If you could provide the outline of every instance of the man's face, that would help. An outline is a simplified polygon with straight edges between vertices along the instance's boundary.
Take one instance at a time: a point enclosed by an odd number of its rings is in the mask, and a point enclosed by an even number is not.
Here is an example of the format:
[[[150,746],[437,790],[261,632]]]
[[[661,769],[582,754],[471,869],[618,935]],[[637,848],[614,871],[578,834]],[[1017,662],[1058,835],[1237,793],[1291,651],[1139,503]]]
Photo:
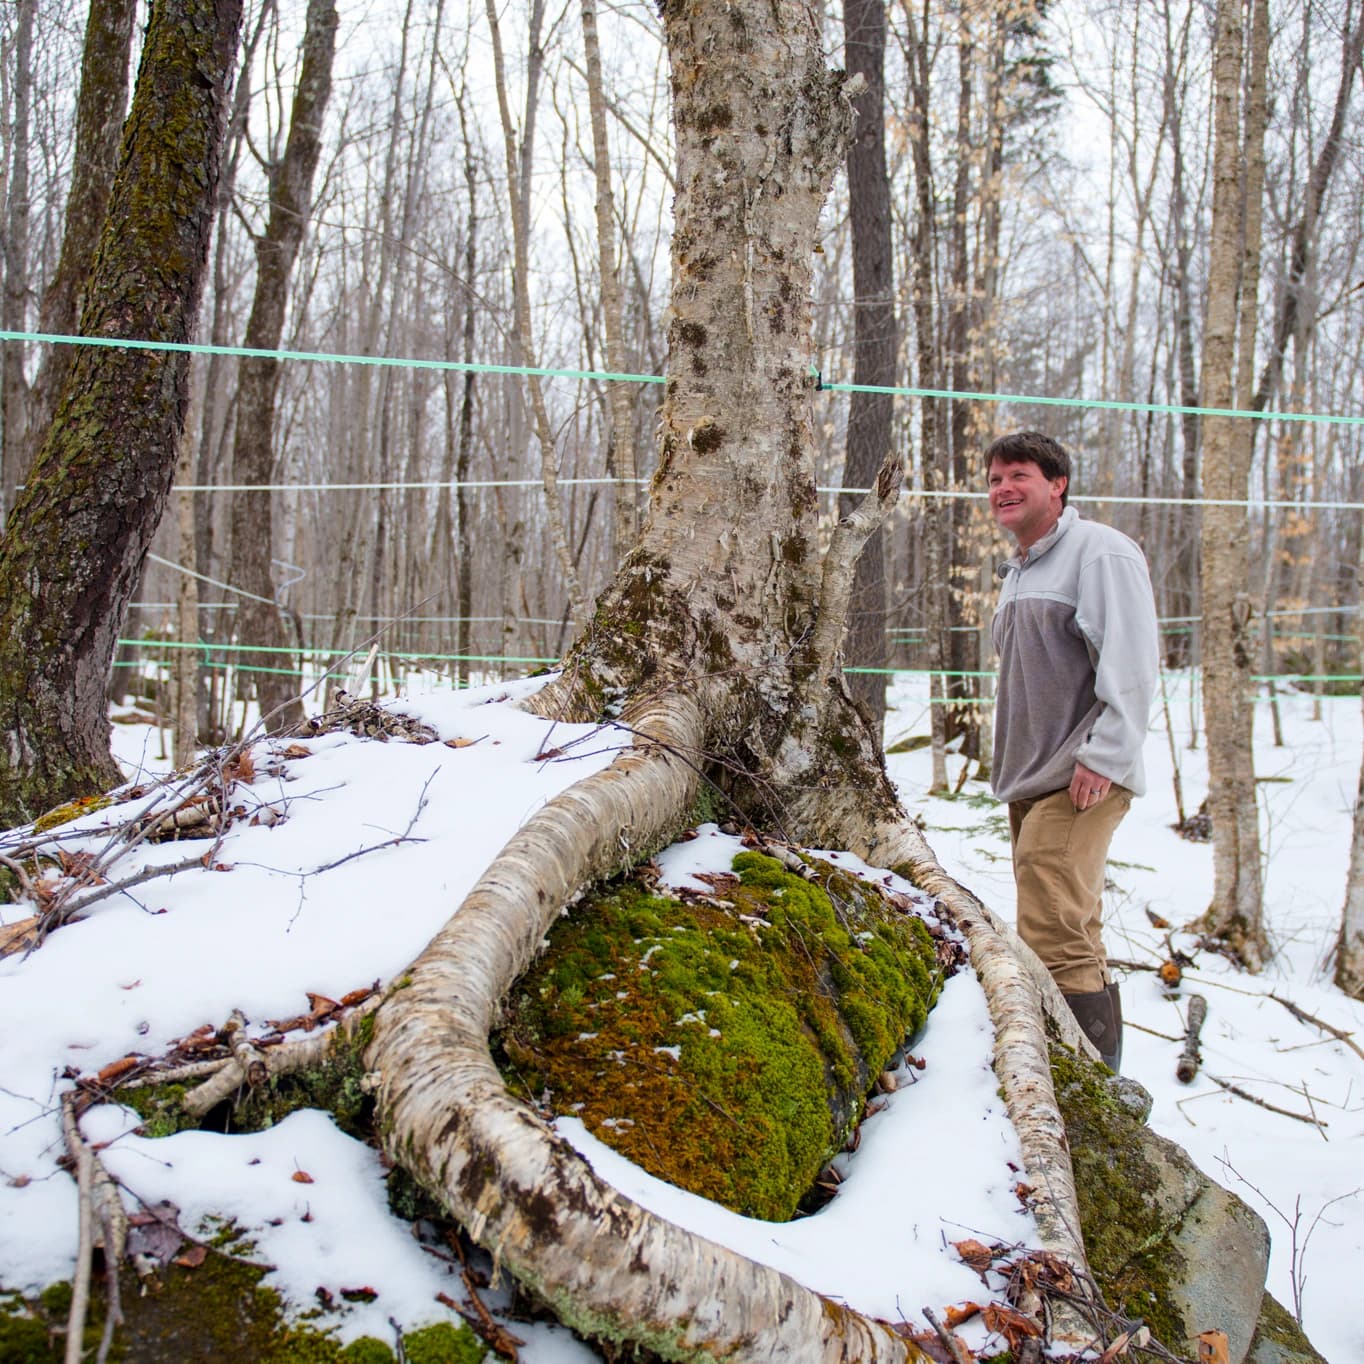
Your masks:
[[[1027,549],[1050,530],[1060,516],[1067,480],[1064,476],[1048,479],[1039,466],[1032,462],[1004,462],[996,459],[991,461],[988,471],[989,504],[996,523],[1015,539],[1020,549]]]

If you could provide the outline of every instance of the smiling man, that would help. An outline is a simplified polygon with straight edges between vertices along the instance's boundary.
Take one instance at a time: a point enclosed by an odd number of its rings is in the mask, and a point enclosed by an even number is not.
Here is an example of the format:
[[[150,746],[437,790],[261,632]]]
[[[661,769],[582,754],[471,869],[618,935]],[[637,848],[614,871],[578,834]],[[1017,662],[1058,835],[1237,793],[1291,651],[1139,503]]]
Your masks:
[[[1109,973],[1101,935],[1102,895],[1109,842],[1134,797],[1144,792],[1142,749],[1157,677],[1158,644],[1155,608],[1146,561],[1136,543],[1110,527],[1081,518],[1067,503],[1071,469],[1065,448],[1044,433],[1018,432],[996,439],[985,451],[990,507],[997,524],[1016,541],[1017,553],[997,570],[1003,584],[991,631],[1000,662],[992,782],[996,796],[1008,803],[1018,904],[1017,929],[1046,965],[1086,1034],[1115,1072],[1121,1060],[1122,1022],[1118,990]]]

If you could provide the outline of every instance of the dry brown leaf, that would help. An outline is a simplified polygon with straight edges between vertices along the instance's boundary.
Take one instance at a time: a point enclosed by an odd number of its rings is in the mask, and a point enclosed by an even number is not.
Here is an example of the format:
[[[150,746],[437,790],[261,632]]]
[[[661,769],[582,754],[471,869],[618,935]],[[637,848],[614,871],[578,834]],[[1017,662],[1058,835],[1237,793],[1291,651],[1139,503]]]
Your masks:
[[[313,992],[306,992],[312,1014],[315,1019],[325,1018],[341,1007],[339,1002],[326,996]]]
[[[0,958],[12,952],[29,947],[37,941],[38,916],[33,916],[5,926],[0,926]]]
[[[1158,975],[1163,984],[1172,989],[1178,986],[1182,980],[1182,969],[1174,960],[1166,960],[1159,968]]]
[[[1006,1304],[1000,1303],[989,1303],[983,1308],[982,1318],[989,1329],[1005,1336],[1013,1349],[1022,1339],[1039,1337],[1044,1333],[1041,1324],[1032,1317]]]
[[[353,1007],[373,995],[377,987],[377,983],[369,987],[364,987],[348,992],[341,997],[340,1004],[344,1007]]]
[[[727,872],[707,872],[701,871],[692,873],[693,878],[703,882],[710,886],[715,893],[723,895],[727,894],[738,888],[741,883],[740,879],[737,875]]]
[[[175,1257],[173,1263],[184,1268],[193,1269],[202,1266],[207,1257],[207,1249],[199,1244],[191,1247],[182,1254]]]
[[[445,741],[445,746],[457,749],[472,746],[480,742],[482,739],[472,739],[461,736]]]
[[[303,1184],[311,1184],[315,1182],[312,1176],[305,1171],[300,1169],[295,1171],[291,1177],[292,1181]]]
[[[122,1058],[108,1064],[101,1069],[94,1078],[94,1083],[101,1086],[106,1086],[135,1067],[141,1058],[135,1055],[127,1055]]]
[[[300,759],[312,756],[312,750],[303,745],[295,743],[290,745],[283,750],[283,756],[287,759]]]
[[[952,1243],[963,1262],[979,1272],[987,1270],[993,1262],[994,1252],[988,1247],[976,1240],[970,1238]]]
[[[1229,1364],[1229,1342],[1227,1334],[1221,1330],[1211,1329],[1200,1333],[1197,1338],[1199,1364]]]
[[[949,1328],[955,1327],[981,1313],[982,1309],[980,1305],[974,1302],[968,1301],[959,1306],[950,1306],[946,1308],[943,1317],[944,1325]]]

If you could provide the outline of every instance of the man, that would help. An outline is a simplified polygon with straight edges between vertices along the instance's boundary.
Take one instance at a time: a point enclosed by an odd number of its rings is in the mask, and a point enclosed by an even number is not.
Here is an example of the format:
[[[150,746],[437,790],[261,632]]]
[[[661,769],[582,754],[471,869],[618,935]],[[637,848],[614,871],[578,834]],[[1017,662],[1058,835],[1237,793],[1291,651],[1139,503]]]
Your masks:
[[[1015,540],[1018,552],[997,570],[1003,586],[991,629],[999,666],[992,785],[998,798],[1008,803],[1018,899],[1017,930],[1047,966],[1083,1030],[1115,1072],[1121,1061],[1122,1021],[1118,990],[1109,973],[1101,935],[1102,890],[1109,842],[1134,797],[1145,792],[1142,751],[1158,668],[1157,623],[1147,564],[1137,544],[1109,526],[1082,519],[1067,503],[1071,461],[1060,443],[1039,432],[1019,432],[999,438],[985,451],[990,507],[997,524]]]

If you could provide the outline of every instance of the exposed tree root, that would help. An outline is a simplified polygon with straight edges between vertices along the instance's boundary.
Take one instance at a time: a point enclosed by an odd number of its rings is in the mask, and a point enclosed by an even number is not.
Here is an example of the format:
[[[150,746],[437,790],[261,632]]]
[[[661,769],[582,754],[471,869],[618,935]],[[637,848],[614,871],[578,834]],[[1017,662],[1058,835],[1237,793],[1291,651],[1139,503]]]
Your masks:
[[[380,1010],[368,1063],[378,1073],[381,1129],[386,1146],[518,1280],[547,1302],[566,1323],[594,1337],[635,1342],[670,1360],[900,1361],[925,1357],[914,1343],[771,1270],[651,1215],[607,1185],[544,1122],[508,1095],[487,1048],[499,1001],[530,961],[555,917],[587,884],[644,856],[683,824],[697,783],[695,764],[682,756],[700,750],[706,733],[700,707],[682,695],[664,694],[627,719],[637,741],[611,767],[565,792],[532,818],[501,854]],[[1024,1148],[1028,1181],[1047,1249],[1087,1276],[1065,1131],[1052,1091],[1041,1009],[1048,1002],[1063,1036],[1078,1049],[1087,1049],[1044,969],[998,920],[945,874],[917,832],[907,823],[883,826],[856,851],[883,865],[903,865],[958,918],[997,1025],[996,1068]],[[1054,1344],[1086,1344],[1093,1333],[1063,1309],[1049,1323]]]
[[[377,1015],[370,1065],[379,1072],[381,1126],[387,1147],[515,1276],[573,1327],[593,1336],[637,1343],[670,1360],[908,1361],[925,1357],[886,1326],[846,1310],[784,1276],[650,1214],[602,1181],[573,1149],[507,1093],[487,1048],[499,999],[529,962],[554,918],[585,884],[645,854],[681,826],[698,780],[693,766],[670,751],[695,752],[703,738],[701,712],[688,698],[672,695],[655,699],[644,714],[625,717],[641,738],[609,768],[568,790],[531,819],[498,858]]]

